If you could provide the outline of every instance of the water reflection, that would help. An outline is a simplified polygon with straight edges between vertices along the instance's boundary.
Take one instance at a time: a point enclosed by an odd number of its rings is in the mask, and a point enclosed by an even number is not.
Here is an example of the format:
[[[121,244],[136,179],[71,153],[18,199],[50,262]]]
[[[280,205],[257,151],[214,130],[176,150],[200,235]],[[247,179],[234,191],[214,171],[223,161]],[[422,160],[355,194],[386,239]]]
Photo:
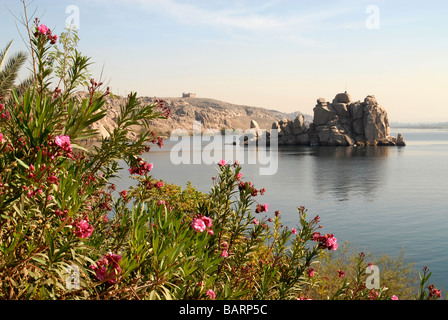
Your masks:
[[[368,201],[372,201],[375,197],[377,189],[382,185],[382,181],[385,179],[387,170],[387,158],[390,152],[390,147],[370,147],[366,148],[352,147],[315,147],[311,153],[313,161],[312,160],[313,181],[315,192],[315,196],[320,200],[325,200],[329,196],[338,201],[346,201],[361,196]]]
[[[342,147],[318,146],[312,148],[311,156],[312,155],[319,157],[345,158],[360,157],[387,157],[390,153],[390,147],[386,146],[370,147]]]

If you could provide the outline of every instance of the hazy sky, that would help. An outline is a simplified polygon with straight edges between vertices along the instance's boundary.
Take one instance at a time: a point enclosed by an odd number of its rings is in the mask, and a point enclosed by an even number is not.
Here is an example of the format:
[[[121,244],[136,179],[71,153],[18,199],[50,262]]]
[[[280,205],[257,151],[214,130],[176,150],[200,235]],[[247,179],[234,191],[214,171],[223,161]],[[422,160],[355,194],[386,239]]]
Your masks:
[[[123,94],[135,91],[142,96],[172,97],[181,96],[182,92],[194,92],[200,97],[212,98],[238,104],[256,106],[288,112],[299,111],[312,115],[317,98],[322,97],[331,101],[337,93],[347,90],[354,100],[361,100],[372,93],[388,112],[390,121],[448,121],[448,0],[411,1],[393,0],[344,1],[332,0],[307,1],[287,0],[257,0],[245,1],[223,0],[87,0],[75,1],[53,0],[36,0],[29,5],[29,12],[36,10],[36,15],[57,34],[63,32],[67,21],[79,23],[80,50],[95,62],[92,70],[97,79],[104,66],[104,79],[109,82],[113,92]],[[25,49],[17,27],[24,35],[24,30],[16,21],[12,13],[18,16],[22,13],[20,0],[0,0],[0,48],[4,47],[8,40],[14,39],[13,51]]]

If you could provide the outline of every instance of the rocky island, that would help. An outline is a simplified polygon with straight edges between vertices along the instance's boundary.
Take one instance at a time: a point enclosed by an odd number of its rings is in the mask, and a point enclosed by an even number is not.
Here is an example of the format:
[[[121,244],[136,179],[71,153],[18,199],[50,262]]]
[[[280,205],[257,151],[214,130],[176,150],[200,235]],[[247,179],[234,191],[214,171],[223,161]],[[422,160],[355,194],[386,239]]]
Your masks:
[[[381,106],[373,95],[368,95],[362,103],[360,100],[353,102],[350,95],[346,92],[337,94],[330,104],[323,98],[317,99],[317,105],[313,108],[314,116],[312,121],[305,121],[304,115],[300,114],[293,120],[285,118],[272,124],[272,129],[278,130],[278,145],[340,146],[373,145],[396,146],[404,146],[405,142],[400,133],[397,137],[390,136],[390,129],[388,117],[385,108]],[[269,144],[270,136],[270,132],[261,130],[256,121],[251,121],[250,132],[242,139],[242,143],[248,144],[252,141],[257,141],[264,138]]]

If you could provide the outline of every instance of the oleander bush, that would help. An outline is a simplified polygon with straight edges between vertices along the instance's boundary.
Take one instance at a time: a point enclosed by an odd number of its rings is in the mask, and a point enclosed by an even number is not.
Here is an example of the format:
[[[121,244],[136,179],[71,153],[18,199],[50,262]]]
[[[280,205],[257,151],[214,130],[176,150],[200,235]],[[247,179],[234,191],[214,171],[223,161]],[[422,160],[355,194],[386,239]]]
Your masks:
[[[151,172],[153,165],[140,157],[155,144],[162,148],[163,142],[149,129],[150,119],[169,117],[169,110],[161,100],[149,105],[140,105],[135,92],[130,94],[117,120],[117,127],[109,132],[110,136],[91,148],[81,147],[86,140],[98,135],[90,126],[105,116],[105,97],[111,93],[94,80],[86,81],[90,59],[74,49],[69,33],[64,34],[65,47],[55,49],[58,37],[37,20],[30,31],[34,74],[27,90],[20,92],[11,87],[11,98],[0,103],[0,299],[297,299],[320,298],[343,299],[393,299],[395,292],[385,287],[377,290],[370,290],[362,286],[366,279],[364,256],[360,255],[354,264],[354,279],[337,282],[337,274],[330,295],[315,295],[323,289],[318,260],[339,248],[334,234],[321,234],[320,216],[311,216],[304,207],[297,207],[297,224],[292,230],[282,225],[280,213],[257,201],[266,191],[245,180],[239,163],[219,162],[210,193],[204,194],[189,185],[184,189],[153,178]],[[138,184],[128,190],[118,190],[110,181],[118,176],[120,162],[124,162]],[[434,287],[424,287],[429,275],[425,269],[419,299],[437,298],[438,293]],[[125,137],[129,127],[136,125],[144,128],[136,140],[130,141]],[[74,94],[78,87],[87,84],[88,95],[80,100]]]

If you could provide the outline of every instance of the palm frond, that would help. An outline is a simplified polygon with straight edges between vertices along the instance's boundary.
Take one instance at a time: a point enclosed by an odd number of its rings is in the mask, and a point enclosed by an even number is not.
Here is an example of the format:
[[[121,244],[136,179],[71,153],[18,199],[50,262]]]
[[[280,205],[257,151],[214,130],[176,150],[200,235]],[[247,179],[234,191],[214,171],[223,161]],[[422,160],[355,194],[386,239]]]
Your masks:
[[[0,96],[6,96],[11,89],[14,83],[17,78],[20,69],[26,61],[27,57],[26,53],[21,51],[14,54],[13,56],[6,59],[6,57],[10,48],[12,40],[7,46],[1,53],[0,58],[1,63],[0,64],[1,67],[0,72]]]
[[[4,62],[5,64],[6,58],[6,57],[10,48],[12,44],[13,40],[11,40],[5,48],[0,53],[0,70],[2,69]]]

